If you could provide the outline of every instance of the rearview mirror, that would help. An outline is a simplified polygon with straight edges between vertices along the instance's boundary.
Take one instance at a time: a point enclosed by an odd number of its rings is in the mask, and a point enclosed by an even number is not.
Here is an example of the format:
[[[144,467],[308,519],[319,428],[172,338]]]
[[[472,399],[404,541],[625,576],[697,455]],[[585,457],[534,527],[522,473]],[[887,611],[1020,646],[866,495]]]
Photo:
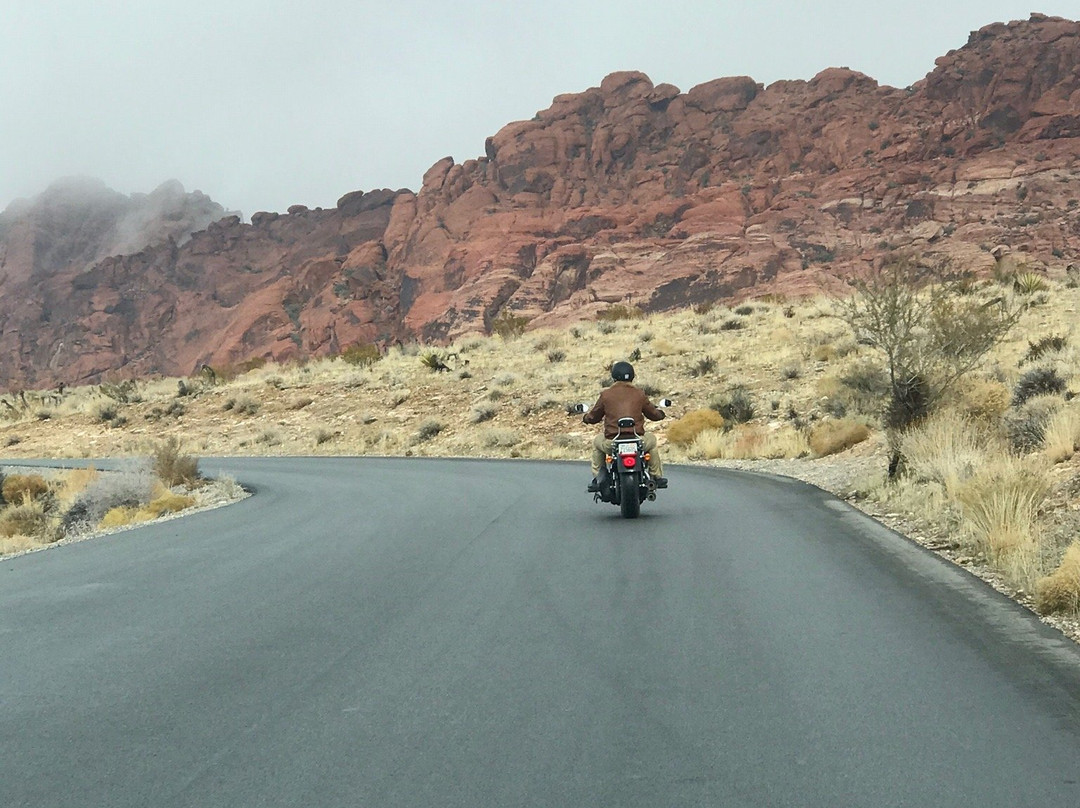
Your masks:
[[[665,398],[660,400],[659,401],[657,406],[661,408],[667,408],[673,406],[673,400]]]

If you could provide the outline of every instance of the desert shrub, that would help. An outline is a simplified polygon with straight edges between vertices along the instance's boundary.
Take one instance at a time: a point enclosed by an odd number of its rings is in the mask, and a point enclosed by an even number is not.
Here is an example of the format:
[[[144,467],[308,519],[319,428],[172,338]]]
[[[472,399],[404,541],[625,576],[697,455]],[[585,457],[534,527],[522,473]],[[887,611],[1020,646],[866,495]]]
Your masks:
[[[101,402],[95,409],[94,417],[98,422],[112,425],[117,419],[119,415],[119,409],[118,404],[114,401]]]
[[[273,428],[267,428],[260,431],[259,435],[255,438],[255,442],[261,444],[268,446],[275,446],[280,445],[283,441],[282,433],[278,430]]]
[[[814,453],[819,456],[826,456],[843,451],[867,439],[870,433],[869,429],[864,423],[850,419],[839,419],[820,422],[814,427],[809,436],[809,446]]]
[[[422,424],[419,428],[416,437],[418,441],[424,441],[429,440],[435,437],[444,429],[444,425],[436,419],[429,419]]]
[[[886,370],[878,363],[870,361],[861,361],[852,365],[837,378],[850,394],[854,406],[861,411],[866,412],[876,411],[890,392],[890,381]]]
[[[470,417],[470,422],[475,424],[484,422],[494,418],[498,409],[490,404],[479,404],[473,407]]]
[[[0,514],[0,535],[6,537],[23,536],[49,540],[54,540],[60,537],[53,528],[43,506],[37,502],[28,501],[24,504],[14,505],[5,508]]]
[[[1067,337],[1063,336],[1052,335],[1044,337],[1033,343],[1029,341],[1027,350],[1019,362],[1020,367],[1029,362],[1037,361],[1049,354],[1061,352],[1067,345],[1068,341]]]
[[[668,441],[676,445],[688,446],[705,430],[720,430],[724,428],[726,422],[722,415],[713,409],[698,409],[690,412],[672,423],[668,428],[666,433]]]
[[[61,529],[66,534],[90,529],[97,525],[108,511],[118,507],[137,508],[151,500],[157,480],[148,462],[131,463],[120,471],[104,473],[89,482],[83,490],[75,496],[70,505],[61,517]]]
[[[710,408],[716,411],[729,423],[744,423],[754,418],[755,414],[755,407],[750,394],[746,388],[740,385],[736,385],[725,394],[710,404]]]
[[[304,409],[315,401],[312,397],[305,396],[294,400],[289,404],[289,408],[294,411]]]
[[[624,320],[640,319],[644,317],[644,313],[639,308],[620,304],[615,304],[599,312],[595,315],[595,319],[599,322],[608,322]]]
[[[549,362],[554,363],[562,362],[566,357],[566,352],[560,349],[552,349],[547,352],[546,357]]]
[[[60,480],[57,492],[57,499],[61,508],[67,507],[88,485],[99,477],[100,473],[93,467],[88,468],[70,469]]]
[[[781,371],[781,378],[785,380],[794,380],[799,378],[801,374],[799,367],[794,365],[784,367]]]
[[[741,316],[747,316],[753,313],[754,310],[753,306],[747,305],[743,305],[734,309],[734,313]]]
[[[837,354],[836,348],[830,344],[822,344],[813,347],[810,354],[812,359],[819,362],[828,362],[834,359]]]
[[[316,430],[314,437],[316,446],[322,445],[334,439],[335,433],[325,428],[321,428]]]
[[[33,501],[42,498],[49,490],[49,486],[46,480],[40,475],[31,473],[32,474],[12,474],[5,477],[0,488],[5,502],[17,505],[27,501]]]
[[[716,359],[710,356],[705,356],[690,366],[690,375],[694,377],[699,377],[711,374],[715,369],[717,364]]]
[[[152,457],[152,468],[160,480],[167,486],[182,485],[192,485],[200,479],[198,467],[198,458],[182,453],[180,441],[175,437],[170,437],[155,446]]]
[[[516,431],[509,429],[489,428],[482,432],[480,436],[480,441],[485,448],[504,448],[514,446],[519,442],[520,438]]]
[[[1060,376],[1055,368],[1047,366],[1040,366],[1023,373],[1015,386],[1011,403],[1015,407],[1023,404],[1030,399],[1042,395],[1064,393],[1067,387],[1066,381]]]
[[[1031,451],[1043,445],[1047,428],[1060,405],[1060,401],[1054,396],[1042,396],[1026,402],[1023,406],[1009,410],[1002,419],[1002,426],[1009,441],[1014,450],[1021,453]]]
[[[370,366],[381,359],[382,355],[378,347],[371,343],[360,342],[349,346],[340,352],[340,358],[348,364],[356,366],[365,367]]]
[[[1040,614],[1065,613],[1075,613],[1080,611],[1080,542],[1074,541],[1066,550],[1060,565],[1054,572],[1038,581],[1035,596],[1035,607]]]
[[[999,422],[1008,408],[1010,397],[1009,389],[1003,384],[994,380],[967,379],[955,391],[955,399],[949,403],[952,408],[972,419],[987,424],[995,424]]]
[[[729,318],[720,324],[719,329],[722,331],[742,330],[745,326],[743,321],[735,318]]]
[[[141,395],[138,390],[138,386],[135,380],[128,379],[117,383],[107,382],[102,382],[98,387],[99,392],[108,397],[120,403],[136,403],[141,401]]]
[[[500,336],[506,339],[517,337],[523,334],[527,327],[529,320],[527,317],[513,314],[510,310],[504,309],[499,316],[491,321],[490,328],[490,333]]]
[[[231,411],[239,415],[252,415],[256,414],[260,406],[259,401],[252,396],[243,394],[228,399],[223,405],[223,409],[227,411]]]

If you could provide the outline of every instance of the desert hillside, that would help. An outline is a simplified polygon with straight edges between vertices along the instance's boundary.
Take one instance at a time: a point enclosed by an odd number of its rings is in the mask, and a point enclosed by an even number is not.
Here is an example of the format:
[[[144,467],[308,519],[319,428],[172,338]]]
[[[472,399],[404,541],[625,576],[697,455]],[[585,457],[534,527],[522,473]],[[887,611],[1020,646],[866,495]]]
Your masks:
[[[913,248],[933,260],[988,274],[1004,259],[1059,280],[1080,251],[1075,209],[1080,203],[1080,23],[1036,14],[1028,20],[987,25],[936,62],[923,80],[908,88],[881,87],[873,78],[833,65],[808,81],[778,81],[766,87],[748,77],[719,78],[684,91],[636,72],[610,74],[599,86],[559,96],[531,120],[511,123],[479,145],[477,159],[438,161],[426,174],[421,188],[346,193],[333,210],[291,208],[287,214],[253,213],[248,224],[204,199],[193,200],[208,226],[183,206],[160,205],[153,216],[120,216],[117,196],[98,188],[103,213],[58,214],[47,198],[13,207],[0,216],[1,388],[94,384],[106,378],[187,375],[202,366],[332,355],[358,343],[448,342],[524,319],[532,330],[589,320],[615,302],[649,312],[816,292],[825,280],[887,260],[895,250]],[[126,226],[134,222],[145,227],[136,238]]]

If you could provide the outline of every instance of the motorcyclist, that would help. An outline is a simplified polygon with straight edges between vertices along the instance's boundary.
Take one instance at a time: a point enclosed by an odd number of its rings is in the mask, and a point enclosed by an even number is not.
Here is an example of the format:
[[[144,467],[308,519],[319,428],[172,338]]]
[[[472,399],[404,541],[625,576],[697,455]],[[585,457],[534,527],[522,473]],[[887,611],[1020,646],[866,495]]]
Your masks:
[[[659,421],[666,417],[664,411],[655,406],[644,392],[631,383],[635,375],[634,367],[624,360],[612,364],[611,373],[614,383],[604,390],[592,408],[584,414],[582,419],[585,424],[596,424],[603,421],[604,431],[594,439],[591,463],[593,479],[586,490],[599,493],[600,488],[597,477],[606,456],[613,451],[613,439],[619,435],[618,419],[623,418],[634,418],[634,432],[643,437],[645,451],[649,454],[649,472],[657,488],[667,488],[667,480],[662,475],[662,467],[657,446],[657,438],[653,433],[644,433],[644,419]]]

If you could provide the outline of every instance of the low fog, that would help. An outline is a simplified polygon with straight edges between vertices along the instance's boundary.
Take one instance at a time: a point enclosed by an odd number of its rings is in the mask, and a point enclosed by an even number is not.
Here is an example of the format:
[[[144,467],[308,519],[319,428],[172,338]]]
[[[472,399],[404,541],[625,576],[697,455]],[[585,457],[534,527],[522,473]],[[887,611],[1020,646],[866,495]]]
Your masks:
[[[934,58],[966,43],[969,32],[993,21],[1027,18],[1032,9],[1028,0],[961,0],[947,4],[918,0],[885,4],[783,0],[753,4],[676,0],[663,4],[633,0],[515,3],[474,0],[453,4],[422,0],[286,3],[278,0],[102,2],[48,1],[9,5],[0,28],[0,110],[0,208],[37,195],[60,176],[93,176],[123,194],[148,193],[171,177],[248,217],[257,210],[283,211],[295,203],[327,208],[348,191],[419,186],[424,170],[448,154],[459,162],[484,154],[484,140],[509,122],[531,118],[558,94],[584,91],[616,70],[643,70],[655,83],[670,82],[683,90],[720,76],[749,75],[766,84],[779,79],[808,79],[828,66],[848,66],[894,86],[909,86],[934,68]],[[1045,2],[1039,12],[1076,16],[1076,2]]]

